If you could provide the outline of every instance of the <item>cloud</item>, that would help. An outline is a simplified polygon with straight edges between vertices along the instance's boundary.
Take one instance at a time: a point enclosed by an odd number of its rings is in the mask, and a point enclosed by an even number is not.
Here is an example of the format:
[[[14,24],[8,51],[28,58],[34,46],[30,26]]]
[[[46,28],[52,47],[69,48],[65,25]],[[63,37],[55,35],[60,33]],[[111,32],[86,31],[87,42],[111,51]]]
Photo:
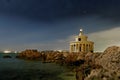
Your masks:
[[[96,32],[89,34],[88,35],[89,39],[93,41],[94,41],[95,45],[95,51],[104,51],[107,47],[116,45],[119,46],[120,46],[120,34],[119,36],[120,31],[120,27],[115,27],[117,28],[114,28],[102,31]]]
[[[104,51],[107,47],[117,45],[115,46],[120,46],[120,34],[119,36],[120,31],[120,27],[115,27],[117,28],[114,28],[102,31],[92,33],[88,34],[84,34],[88,36],[88,40],[93,41],[95,46],[95,52],[98,51],[96,52],[100,51]],[[16,50],[20,51],[26,49],[36,49],[41,51],[42,50],[69,50],[69,45],[70,41],[74,41],[74,39],[75,35],[72,35],[64,39],[61,39],[45,42],[40,43],[42,42],[36,42],[28,44],[26,44],[28,43],[19,45],[13,44],[14,45],[9,45],[8,48],[10,47],[12,50]],[[1,47],[4,48],[4,46]]]
[[[42,20],[46,18],[47,19],[51,18],[56,20],[56,18],[62,18],[74,16],[78,17],[79,16],[84,16],[94,14],[92,15],[97,14],[102,16],[102,17],[114,19],[119,19],[119,15],[120,13],[119,8],[120,10],[119,4],[120,6],[120,1],[118,0],[96,0],[98,1],[92,0],[0,0],[0,13],[6,14],[15,15],[26,17],[34,19],[34,18],[37,19],[35,18],[39,19],[43,19]]]

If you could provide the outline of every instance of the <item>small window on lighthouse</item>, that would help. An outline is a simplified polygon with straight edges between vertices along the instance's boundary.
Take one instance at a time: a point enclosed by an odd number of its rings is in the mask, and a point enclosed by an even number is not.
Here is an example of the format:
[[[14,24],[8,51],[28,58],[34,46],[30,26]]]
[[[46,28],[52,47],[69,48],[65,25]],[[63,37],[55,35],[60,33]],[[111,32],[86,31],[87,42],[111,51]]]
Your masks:
[[[81,38],[78,38],[78,41],[81,41]]]

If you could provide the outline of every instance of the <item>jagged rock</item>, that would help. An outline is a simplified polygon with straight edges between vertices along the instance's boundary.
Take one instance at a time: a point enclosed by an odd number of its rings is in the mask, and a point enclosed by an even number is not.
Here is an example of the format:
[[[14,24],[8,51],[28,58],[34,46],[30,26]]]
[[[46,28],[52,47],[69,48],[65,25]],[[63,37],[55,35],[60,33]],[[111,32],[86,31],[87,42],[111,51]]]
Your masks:
[[[86,76],[85,77],[84,80],[120,80],[120,47],[114,46],[110,47],[108,47],[104,52],[100,53],[90,53],[90,52],[85,54],[84,61],[85,59],[85,63],[83,64],[79,67],[81,69],[77,71],[76,74],[79,78],[78,74],[79,75],[78,73],[82,71],[80,70],[83,70],[82,75]]]
[[[41,56],[40,52],[39,52],[36,50],[26,50],[24,51],[23,51],[16,56],[16,58],[20,58],[33,60],[39,59]]]
[[[83,69],[78,69],[80,70],[76,71],[76,80],[84,80],[85,77],[83,73],[84,72]]]
[[[98,57],[97,64],[102,65],[104,69],[105,69],[111,72],[115,72],[120,73],[120,47],[114,46],[110,47],[109,47],[102,53],[104,54],[102,54]]]
[[[85,55],[84,53],[69,53],[65,59],[64,60],[65,64],[69,66],[78,66],[84,63],[84,59]]]
[[[111,73],[107,70],[103,69],[105,68],[101,68],[99,69],[93,69],[91,72],[84,80],[120,80],[119,76],[117,75],[115,74],[117,73]]]
[[[100,65],[102,67],[98,68],[92,69],[90,74],[84,79],[87,80],[120,80],[120,47],[114,46],[110,47],[109,47],[102,53],[96,58],[95,59],[95,63],[96,65]]]

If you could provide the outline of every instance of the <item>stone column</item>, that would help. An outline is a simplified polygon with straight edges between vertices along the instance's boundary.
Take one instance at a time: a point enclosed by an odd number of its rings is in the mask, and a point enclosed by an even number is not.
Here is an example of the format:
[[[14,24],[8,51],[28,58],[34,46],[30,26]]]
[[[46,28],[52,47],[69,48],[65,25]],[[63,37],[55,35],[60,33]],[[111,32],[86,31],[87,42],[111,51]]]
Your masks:
[[[90,47],[89,51],[93,50],[92,49],[92,47],[90,43]]]
[[[83,52],[85,52],[85,44],[83,44]]]
[[[79,52],[79,46],[78,48],[79,44],[77,42],[77,52]]]
[[[89,48],[89,52],[90,50],[90,44],[88,46]]]
[[[78,52],[80,52],[80,44],[78,44]]]
[[[87,48],[85,43],[84,46],[84,52],[86,52],[86,48]]]
[[[84,51],[83,47],[84,49],[84,44],[81,44],[81,49],[82,53]]]
[[[76,42],[76,52],[78,52],[78,46]]]
[[[88,52],[90,51],[89,44],[87,44]]]

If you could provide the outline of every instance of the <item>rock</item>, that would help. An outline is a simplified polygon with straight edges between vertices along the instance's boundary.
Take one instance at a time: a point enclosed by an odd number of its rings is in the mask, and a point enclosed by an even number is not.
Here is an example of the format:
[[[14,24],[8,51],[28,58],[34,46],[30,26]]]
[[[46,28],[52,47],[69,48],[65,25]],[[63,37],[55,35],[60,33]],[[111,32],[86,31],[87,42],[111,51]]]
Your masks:
[[[76,53],[70,53],[66,56],[68,57],[65,57],[64,61],[66,65],[71,66],[77,66],[81,64],[82,63],[83,65],[84,61],[84,54]]]
[[[116,46],[111,46],[113,47],[108,47],[104,52],[100,53],[90,53],[90,52],[85,54],[84,59],[85,60],[84,64],[83,64],[78,68],[81,68],[77,70],[76,73],[77,78],[81,79],[80,80],[82,79],[78,77],[80,77],[81,74],[78,73],[82,72],[82,76],[83,75],[85,76],[83,80],[120,80],[120,47]],[[81,71],[82,70],[84,71]]]
[[[93,69],[91,72],[84,80],[120,80],[119,78],[120,77],[115,74],[116,73],[111,73],[104,69],[105,68],[102,68],[98,69]]]
[[[20,58],[32,60],[40,59],[41,55],[40,52],[39,52],[36,50],[26,50],[24,51],[23,51],[16,56],[16,58]]]
[[[84,72],[84,67],[82,66],[83,67],[76,68],[76,80],[84,80],[85,77]]]
[[[103,76],[103,72],[104,74],[103,69],[93,69],[90,74],[91,75],[89,75],[84,79],[87,80],[102,80],[107,79],[108,80],[107,77]]]
[[[41,56],[44,57],[44,62],[55,62],[61,59],[62,59],[62,54],[61,54],[57,52],[52,52],[54,51],[50,52],[46,51],[48,52],[46,52]]]
[[[102,53],[97,57],[95,59],[95,65],[102,66],[98,68],[97,67],[91,70],[90,74],[84,79],[87,80],[120,80],[120,47],[116,46],[111,46],[113,47],[109,47]]]
[[[109,47],[102,53],[104,54],[102,54],[98,57],[97,64],[101,65],[102,67],[103,65],[103,68],[111,72],[115,72],[120,73],[120,47],[114,46],[110,47]]]
[[[9,55],[5,55],[5,56],[2,57],[4,58],[13,58]]]

